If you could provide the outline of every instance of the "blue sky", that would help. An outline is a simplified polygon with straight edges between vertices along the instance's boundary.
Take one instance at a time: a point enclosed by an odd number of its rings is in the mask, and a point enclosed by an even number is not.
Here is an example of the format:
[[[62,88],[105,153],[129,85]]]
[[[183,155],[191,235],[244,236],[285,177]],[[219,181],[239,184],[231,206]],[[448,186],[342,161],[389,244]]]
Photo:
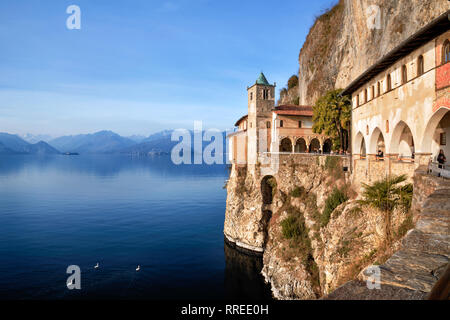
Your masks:
[[[277,92],[298,69],[298,54],[316,15],[332,4],[334,0],[305,1],[301,0],[268,1],[166,0],[88,0],[58,1],[17,0],[0,2],[0,132],[61,135],[93,132],[106,129],[125,135],[139,134],[145,135],[165,129],[180,128],[192,129],[194,120],[202,120],[205,128],[229,129],[236,119],[246,113],[246,86],[253,84],[262,69],[270,82],[277,82]],[[74,3],[81,8],[81,30],[68,30],[66,8]]]

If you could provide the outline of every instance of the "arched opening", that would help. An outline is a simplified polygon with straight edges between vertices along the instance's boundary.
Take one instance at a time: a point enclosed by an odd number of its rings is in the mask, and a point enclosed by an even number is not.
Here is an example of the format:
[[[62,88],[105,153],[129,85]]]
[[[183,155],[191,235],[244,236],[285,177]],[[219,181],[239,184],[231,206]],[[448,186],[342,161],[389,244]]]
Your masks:
[[[275,195],[276,187],[276,181],[274,177],[272,176],[266,176],[262,179],[261,184],[261,192],[263,204],[272,204],[274,193]]]
[[[331,139],[327,139],[324,141],[323,148],[323,153],[329,154],[330,152],[331,154],[332,147],[332,143]]]
[[[392,85],[391,76],[389,73],[387,76],[387,87],[386,91],[388,92],[392,90]]]
[[[319,153],[320,151],[320,143],[318,139],[317,138],[313,138],[310,143],[309,148],[309,152],[312,153]]]
[[[281,140],[280,145],[280,152],[292,152],[292,144],[290,138],[285,138]]]
[[[446,40],[443,45],[442,62],[444,64],[450,61],[450,44],[449,40]]]
[[[297,139],[295,147],[295,153],[305,153],[307,150],[306,141],[302,138],[298,138],[300,139]]]
[[[362,158],[363,157],[366,157],[366,146],[364,137],[362,133],[360,132],[359,131],[355,138],[354,147],[354,149],[353,149],[356,154],[360,154]]]
[[[370,147],[369,153],[372,154],[377,154],[382,153],[384,158],[385,152],[385,142],[384,137],[380,129],[378,128],[379,127],[375,128],[371,135],[369,149]]]
[[[424,59],[422,55],[421,54],[418,58],[417,65],[417,76],[421,76],[424,72]]]
[[[400,121],[396,126],[392,133],[392,137],[390,145],[390,153],[397,153],[399,156],[399,158],[413,158],[414,152],[414,138],[409,126],[403,121]]]
[[[446,163],[447,167],[448,168],[450,157],[450,109],[442,107],[436,111],[429,121],[426,128],[424,132],[424,136],[421,147],[421,151],[427,153],[432,153],[432,158],[435,162],[441,149],[447,159],[449,159]]]
[[[405,84],[407,81],[407,69],[406,65],[403,65],[402,68],[402,84]]]

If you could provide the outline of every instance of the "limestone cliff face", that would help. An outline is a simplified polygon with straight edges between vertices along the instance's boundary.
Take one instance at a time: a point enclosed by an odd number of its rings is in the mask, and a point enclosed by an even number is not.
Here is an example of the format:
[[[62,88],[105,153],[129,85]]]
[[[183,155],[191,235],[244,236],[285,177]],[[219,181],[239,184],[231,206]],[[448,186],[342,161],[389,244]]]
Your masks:
[[[374,63],[419,29],[450,8],[450,3],[446,0],[374,0],[370,1],[352,0],[340,0],[338,4],[329,11],[318,18],[312,27],[302,48],[299,57],[299,89],[300,104],[305,105],[314,104],[318,97],[322,95],[328,90],[336,88],[344,88]]]
[[[398,243],[394,243],[390,248],[382,248],[384,241],[383,216],[380,212],[368,208],[358,209],[355,201],[356,193],[352,191],[348,174],[342,169],[349,164],[346,158],[327,156],[280,156],[279,167],[270,176],[273,180],[272,188],[269,192],[271,203],[266,202],[264,182],[269,177],[258,168],[233,167],[227,187],[228,191],[227,206],[224,233],[229,240],[244,248],[264,252],[262,274],[271,286],[274,297],[278,299],[314,299],[319,298],[331,292],[340,285],[355,278],[361,270],[376,261],[381,263],[398,248]],[[324,224],[323,211],[326,201],[335,188],[346,191],[350,199],[335,209]],[[395,212],[392,219],[392,228],[399,238],[405,233],[400,232],[409,217],[401,212]],[[294,239],[288,239],[284,233],[282,225],[288,219],[293,219],[302,232]]]

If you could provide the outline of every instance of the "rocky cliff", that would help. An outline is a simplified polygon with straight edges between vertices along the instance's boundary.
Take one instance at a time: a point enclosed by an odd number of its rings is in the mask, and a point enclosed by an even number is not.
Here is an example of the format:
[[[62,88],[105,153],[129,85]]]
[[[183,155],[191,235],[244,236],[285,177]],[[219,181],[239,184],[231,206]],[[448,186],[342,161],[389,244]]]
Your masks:
[[[396,241],[388,248],[384,247],[385,241],[383,214],[373,209],[360,207],[356,202],[357,193],[352,190],[348,173],[345,169],[349,164],[347,158],[331,156],[296,156],[282,155],[280,159],[279,167],[271,175],[263,174],[261,168],[233,167],[227,187],[228,195],[224,232],[228,240],[242,247],[257,251],[264,251],[262,272],[266,280],[271,286],[274,297],[281,299],[314,299],[322,297],[347,281],[354,279],[361,270],[373,263],[383,263],[399,246],[399,240],[411,226],[411,214],[400,211],[395,212],[392,218],[392,229]],[[341,199],[336,203],[329,199],[341,194]],[[328,211],[324,209],[332,203]]]
[[[298,93],[300,98],[299,103],[303,105],[313,105],[318,97],[324,94],[327,90],[345,87],[374,63],[419,29],[450,8],[450,2],[446,0],[374,0],[370,1],[352,0],[340,0],[336,6],[317,18],[308,35],[299,55],[299,80]]]
[[[422,174],[417,174],[414,183],[415,192],[411,211],[399,207],[392,212],[389,229],[390,238],[388,242],[384,213],[376,209],[361,204],[359,190],[353,190],[347,167],[349,163],[347,157],[325,156],[280,155],[278,168],[269,174],[260,167],[233,166],[227,186],[228,193],[224,232],[228,240],[242,247],[263,253],[262,275],[271,286],[273,296],[278,299],[318,299],[331,294],[328,299],[424,299],[449,261],[450,255],[448,251],[449,237],[448,196],[450,192],[450,183]],[[368,290],[364,281],[371,275],[364,270],[374,265],[381,265],[383,291]],[[360,295],[352,294],[352,289]]]

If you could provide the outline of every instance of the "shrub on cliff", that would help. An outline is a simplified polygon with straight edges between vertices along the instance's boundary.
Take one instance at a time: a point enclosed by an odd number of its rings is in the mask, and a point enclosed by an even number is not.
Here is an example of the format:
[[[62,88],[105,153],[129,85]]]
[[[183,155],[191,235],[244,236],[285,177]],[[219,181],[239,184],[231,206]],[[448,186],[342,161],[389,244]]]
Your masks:
[[[394,209],[400,206],[405,212],[408,211],[411,205],[413,190],[412,184],[407,184],[400,186],[399,185],[407,180],[406,175],[401,175],[399,176],[389,176],[384,178],[369,185],[363,183],[364,190],[362,195],[363,199],[358,201],[361,205],[367,205],[380,210],[384,213],[384,224],[386,241],[389,245],[392,239],[391,232],[391,216]]]
[[[298,85],[298,76],[296,75],[292,75],[288,80],[288,89],[291,89]]]
[[[348,199],[347,195],[343,192],[335,187],[330,195],[326,200],[324,209],[321,218],[321,226],[323,227],[327,225],[330,219],[332,212],[341,204],[347,201]]]
[[[299,198],[303,196],[305,193],[305,188],[301,186],[299,188],[298,186],[294,188],[291,193],[291,196],[295,198]]]

